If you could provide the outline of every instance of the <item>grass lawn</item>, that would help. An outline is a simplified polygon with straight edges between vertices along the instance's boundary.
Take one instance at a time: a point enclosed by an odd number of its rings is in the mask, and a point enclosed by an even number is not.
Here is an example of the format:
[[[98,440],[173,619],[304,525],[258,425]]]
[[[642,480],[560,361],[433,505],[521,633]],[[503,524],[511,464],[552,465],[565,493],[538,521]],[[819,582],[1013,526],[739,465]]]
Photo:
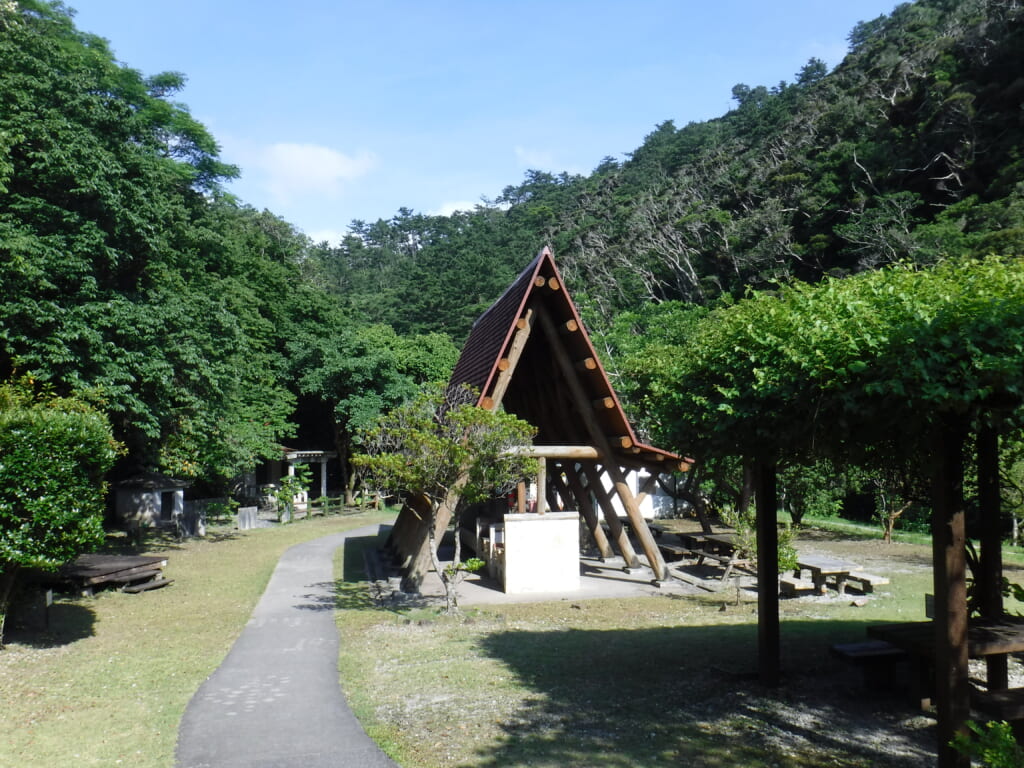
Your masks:
[[[449,619],[427,610],[391,611],[371,606],[359,581],[358,568],[339,557],[340,584],[341,679],[353,707],[368,730],[404,768],[544,766],[632,767],[637,766],[922,766],[934,763],[933,721],[905,704],[897,693],[866,693],[858,673],[829,656],[830,644],[864,639],[868,623],[925,619],[923,593],[931,591],[930,547],[904,542],[886,545],[874,538],[816,532],[813,543],[847,558],[882,564],[893,581],[860,606],[851,598],[803,598],[781,601],[784,685],[771,691],[757,684],[756,598],[726,594],[520,604],[467,610],[462,618]]]
[[[40,768],[130,765],[134,768],[166,768],[173,766],[178,724],[191,695],[221,662],[248,619],[284,549],[303,541],[390,518],[394,513],[368,513],[302,520],[290,525],[244,532],[214,529],[207,538],[156,546],[147,553],[167,555],[166,577],[176,580],[170,587],[136,595],[107,590],[94,598],[58,597],[51,611],[49,632],[8,631],[7,646],[0,653],[0,767]]]
[[[818,533],[818,543],[852,559],[883,561],[893,583],[861,607],[849,600],[804,598],[782,602],[785,681],[781,689],[765,690],[756,683],[756,615],[753,601],[730,594],[525,604],[472,610],[452,621],[425,609],[394,611],[373,606],[366,591],[357,541],[338,551],[338,622],[342,640],[341,681],[369,733],[406,768],[446,766],[588,766],[614,768],[669,765],[781,767],[810,766],[931,765],[931,722],[889,695],[866,695],[857,675],[828,656],[828,644],[862,638],[867,623],[923,618],[923,593],[930,590],[930,551],[926,545],[899,542],[891,546],[843,534]],[[166,544],[150,551],[167,555],[171,587],[138,595],[107,591],[94,598],[59,597],[47,632],[12,631],[0,656],[0,766],[131,766],[165,768],[173,765],[178,724],[191,695],[219,664],[248,619],[282,552],[289,546],[319,536],[390,519],[388,512],[303,520],[292,525],[246,533],[216,529],[208,539]],[[1019,581],[1021,561],[1007,557],[1007,574]]]

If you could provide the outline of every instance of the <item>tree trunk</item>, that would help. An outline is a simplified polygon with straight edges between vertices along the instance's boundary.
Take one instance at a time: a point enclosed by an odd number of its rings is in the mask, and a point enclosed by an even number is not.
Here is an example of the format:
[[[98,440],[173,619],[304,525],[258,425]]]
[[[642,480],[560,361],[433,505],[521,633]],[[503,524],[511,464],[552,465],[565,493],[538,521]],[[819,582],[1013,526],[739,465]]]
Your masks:
[[[3,649],[4,630],[6,617],[9,607],[10,600],[20,567],[8,564],[3,571],[0,571],[0,649]]]
[[[743,467],[743,478],[738,501],[737,512],[740,517],[744,516],[748,510],[754,497],[755,485],[755,466],[749,461],[745,461]]]
[[[455,584],[442,564],[439,557],[439,543],[436,532],[437,516],[437,504],[431,500],[431,510],[428,528],[428,545],[431,562],[441,582],[445,592],[445,612],[450,615],[457,613],[458,608]],[[458,542],[456,544],[456,556],[458,556]],[[456,542],[458,541],[458,532],[456,528]]]
[[[355,500],[352,486],[354,479],[349,464],[349,460],[351,449],[350,440],[335,420],[333,424],[334,441],[339,463],[341,483],[344,495],[344,506],[355,506]]]

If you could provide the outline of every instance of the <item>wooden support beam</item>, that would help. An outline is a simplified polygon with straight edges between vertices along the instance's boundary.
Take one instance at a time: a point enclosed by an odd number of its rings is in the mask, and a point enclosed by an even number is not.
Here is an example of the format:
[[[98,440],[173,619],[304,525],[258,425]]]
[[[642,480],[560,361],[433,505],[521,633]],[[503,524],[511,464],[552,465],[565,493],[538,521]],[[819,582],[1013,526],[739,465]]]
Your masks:
[[[938,768],[968,768],[970,760],[949,745],[956,733],[966,733],[966,723],[970,714],[968,664],[965,537],[965,510],[963,491],[964,463],[963,458],[965,429],[951,417],[942,427],[932,464],[932,496],[933,586],[935,597],[935,699],[937,719]]]
[[[552,291],[556,291],[560,290],[560,286],[558,280],[554,277],[552,277],[547,279],[547,287]]]
[[[569,493],[575,507],[583,517],[587,527],[602,559],[607,560],[611,559],[614,555],[608,539],[599,523],[596,512],[591,503],[589,494],[584,491],[582,484],[576,472],[576,468],[571,466],[562,466],[565,477],[565,482],[559,472],[552,473],[552,480],[560,489],[560,493],[565,501],[570,501]]]
[[[547,459],[542,459],[538,461],[537,488],[536,513],[540,515],[545,514],[546,510],[547,500],[546,496],[547,492]]]
[[[597,370],[597,361],[592,357],[588,357],[574,363],[575,370],[583,372],[584,371],[588,372]]]
[[[526,510],[526,486],[525,482],[519,482],[517,485],[517,514],[525,514]]]
[[[599,411],[606,410],[612,410],[615,406],[615,401],[613,397],[607,396],[609,397],[603,397],[592,400],[592,404],[595,409]]]
[[[493,410],[501,404],[516,367],[532,331],[534,320],[534,313],[532,309],[528,309],[517,322],[517,329],[509,346],[507,355],[500,360],[498,364],[499,373],[489,396],[489,410]]]
[[[549,467],[548,478],[548,499],[549,509],[554,511],[569,510],[573,509],[573,500],[561,477],[561,468],[556,464],[552,463]]]
[[[538,275],[534,279],[534,286],[539,288],[545,286],[547,281],[543,276]]]
[[[592,446],[552,445],[533,445],[531,446],[518,446],[511,449],[509,453],[534,458],[567,459],[599,459],[599,454],[596,448]]]
[[[657,473],[652,471],[644,482],[638,487],[637,504],[642,503],[645,498],[651,493],[657,483],[658,476]]]
[[[564,347],[552,320],[542,305],[537,306],[537,315],[551,348],[556,362],[575,402],[580,404],[580,415],[594,445],[604,457],[606,470],[613,482],[617,494],[622,501],[633,528],[643,548],[656,580],[665,580],[668,576],[668,570],[663,557],[631,492],[620,467],[616,463],[608,440],[602,430],[592,409],[583,406],[590,400]]]
[[[608,444],[614,448],[626,450],[633,448],[633,442],[630,436],[615,436],[608,438]]]
[[[578,332],[580,328],[579,324],[575,319],[571,319],[559,326],[559,330],[564,336]]]
[[[582,478],[586,480],[585,490],[593,494],[603,514],[612,538],[619,550],[627,567],[633,568],[638,567],[640,563],[628,535],[619,518],[613,503],[601,480],[601,473],[592,462],[581,463],[582,469]]]

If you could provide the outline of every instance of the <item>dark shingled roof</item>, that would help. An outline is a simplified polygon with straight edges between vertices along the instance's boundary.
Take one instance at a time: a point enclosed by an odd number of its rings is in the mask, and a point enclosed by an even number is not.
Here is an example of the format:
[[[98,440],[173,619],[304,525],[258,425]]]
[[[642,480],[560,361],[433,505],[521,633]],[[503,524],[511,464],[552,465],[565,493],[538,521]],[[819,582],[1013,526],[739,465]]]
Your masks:
[[[590,358],[597,362],[595,369],[580,372],[579,379],[591,402],[576,403],[554,359],[551,343],[538,324],[534,327],[513,373],[502,403],[505,409],[534,425],[538,430],[536,445],[586,445],[592,442],[578,414],[580,408],[591,408],[594,401],[612,398],[613,407],[594,410],[604,434],[617,440],[614,449],[625,465],[636,464],[669,468],[673,462],[678,466],[681,457],[640,442],[626,416],[599,359],[549,250],[545,247],[501,296],[474,324],[451,377],[451,385],[468,384],[481,392],[477,405],[484,405],[493,393],[502,359],[506,357],[517,328],[517,322],[529,308],[540,305],[558,325],[574,320],[579,330],[562,336],[559,341],[574,362]],[[623,437],[629,438],[630,446],[619,448]]]

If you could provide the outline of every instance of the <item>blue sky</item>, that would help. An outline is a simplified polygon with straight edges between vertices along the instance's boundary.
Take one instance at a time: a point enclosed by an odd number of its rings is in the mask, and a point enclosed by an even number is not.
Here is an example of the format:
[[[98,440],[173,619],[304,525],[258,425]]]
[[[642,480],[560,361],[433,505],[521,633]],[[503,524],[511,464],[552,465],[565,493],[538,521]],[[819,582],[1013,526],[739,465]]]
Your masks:
[[[336,239],[353,219],[390,218],[402,206],[424,213],[449,213],[498,195],[505,186],[519,183],[528,169],[588,174],[606,155],[621,159],[661,122],[672,119],[678,126],[722,115],[731,108],[731,88],[738,83],[770,86],[789,79],[813,56],[834,67],[841,60],[853,25],[891,11],[896,0],[632,0],[623,3],[606,0],[304,0],[295,4],[252,0],[70,0],[79,28],[108,39],[118,60],[148,75],[170,70],[185,73],[189,85],[176,97],[208,128],[222,146],[222,159],[240,165],[243,176],[230,187],[247,204],[272,210],[316,239]]]

